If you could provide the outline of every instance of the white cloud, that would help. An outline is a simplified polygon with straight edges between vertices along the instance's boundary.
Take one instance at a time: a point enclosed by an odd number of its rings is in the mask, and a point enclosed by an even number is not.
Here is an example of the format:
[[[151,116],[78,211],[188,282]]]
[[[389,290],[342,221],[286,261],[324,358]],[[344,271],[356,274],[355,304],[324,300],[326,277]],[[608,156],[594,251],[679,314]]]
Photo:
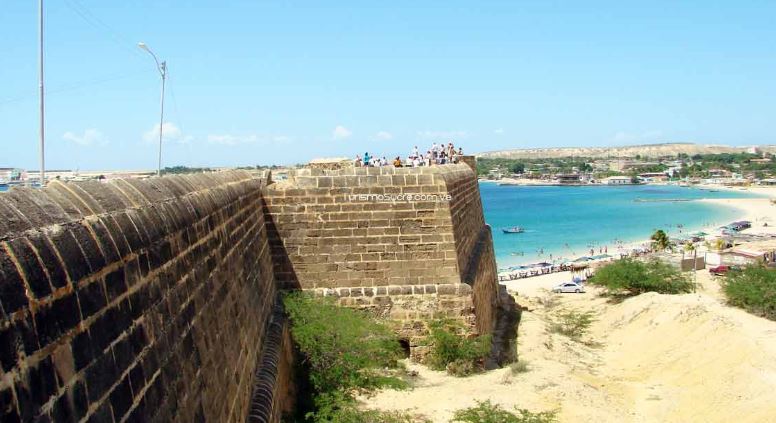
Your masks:
[[[425,131],[419,131],[417,134],[419,138],[429,140],[447,140],[464,139],[468,137],[469,133],[466,131],[457,130],[449,131],[433,131],[427,130]]]
[[[341,125],[337,125],[333,131],[332,135],[333,139],[344,139],[348,138],[352,135],[352,131],[345,127]]]
[[[505,133],[505,130],[502,128],[498,128],[498,129],[493,130],[494,134],[501,135]]]
[[[192,141],[193,137],[182,133],[181,129],[171,122],[164,122],[162,127],[163,131],[162,130],[163,141],[173,141],[181,144],[185,144]],[[153,128],[143,134],[143,141],[150,142],[158,141],[159,137],[159,124],[155,124]]]
[[[394,137],[393,136],[390,132],[384,131],[380,131],[374,136],[378,139],[383,140],[390,140]]]
[[[63,139],[74,143],[83,146],[99,145],[103,145],[107,143],[107,141],[99,130],[92,128],[90,128],[85,130],[83,134],[81,135],[68,131],[63,135]]]
[[[207,139],[209,143],[227,146],[232,146],[246,144],[255,144],[259,143],[264,144],[281,144],[286,143],[292,140],[291,137],[284,135],[259,135],[255,134],[241,135],[221,134],[223,135],[214,134],[216,135],[208,135]]]

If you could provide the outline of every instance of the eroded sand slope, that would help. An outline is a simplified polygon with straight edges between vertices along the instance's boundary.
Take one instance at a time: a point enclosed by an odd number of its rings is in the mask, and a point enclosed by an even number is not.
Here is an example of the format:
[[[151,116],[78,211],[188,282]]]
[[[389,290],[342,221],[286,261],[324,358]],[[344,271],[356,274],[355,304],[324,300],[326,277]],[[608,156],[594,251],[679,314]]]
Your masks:
[[[592,289],[587,294],[566,294],[546,302],[549,295],[541,288],[528,290],[517,298],[532,311],[525,312],[520,330],[519,352],[529,364],[530,372],[512,375],[509,369],[502,369],[463,379],[455,378],[417,366],[410,366],[419,372],[417,387],[408,392],[387,391],[365,401],[367,407],[389,409],[413,409],[437,422],[448,422],[454,410],[476,404],[475,400],[490,400],[510,408],[516,406],[534,411],[557,409],[562,422],[755,422],[776,421],[776,323],[721,304],[714,281],[702,273],[700,293],[675,296],[648,293],[617,304],[609,304]],[[586,345],[547,331],[548,318],[556,311],[564,308],[595,311],[598,319],[591,329]]]

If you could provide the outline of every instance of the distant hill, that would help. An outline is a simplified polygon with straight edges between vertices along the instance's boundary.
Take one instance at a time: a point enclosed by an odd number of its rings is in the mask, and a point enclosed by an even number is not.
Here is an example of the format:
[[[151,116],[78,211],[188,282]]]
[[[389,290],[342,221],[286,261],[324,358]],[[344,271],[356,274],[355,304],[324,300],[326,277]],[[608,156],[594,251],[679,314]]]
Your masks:
[[[674,156],[684,153],[689,155],[702,154],[740,153],[749,151],[752,147],[735,147],[720,145],[708,145],[688,143],[663,143],[661,144],[653,144],[611,147],[575,147],[520,149],[493,151],[476,154],[477,157],[488,158],[554,158],[567,157],[616,158],[634,157],[638,155],[645,158],[649,157]],[[761,151],[776,154],[776,145],[756,146]]]

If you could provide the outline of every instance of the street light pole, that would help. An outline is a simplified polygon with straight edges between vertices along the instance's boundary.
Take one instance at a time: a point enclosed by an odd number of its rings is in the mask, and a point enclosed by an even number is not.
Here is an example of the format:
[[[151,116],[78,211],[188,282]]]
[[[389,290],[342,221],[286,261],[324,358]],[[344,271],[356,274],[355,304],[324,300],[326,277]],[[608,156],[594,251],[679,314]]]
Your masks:
[[[44,5],[43,0],[39,0],[39,104],[39,137],[40,159],[40,185],[42,188],[45,184],[45,132],[44,85],[44,16]]]
[[[159,145],[158,150],[158,159],[157,176],[161,176],[161,162],[162,148],[163,130],[164,108],[165,81],[167,72],[166,61],[159,62],[156,56],[144,42],[138,43],[138,47],[148,52],[154,59],[161,77],[161,88],[160,111]]]

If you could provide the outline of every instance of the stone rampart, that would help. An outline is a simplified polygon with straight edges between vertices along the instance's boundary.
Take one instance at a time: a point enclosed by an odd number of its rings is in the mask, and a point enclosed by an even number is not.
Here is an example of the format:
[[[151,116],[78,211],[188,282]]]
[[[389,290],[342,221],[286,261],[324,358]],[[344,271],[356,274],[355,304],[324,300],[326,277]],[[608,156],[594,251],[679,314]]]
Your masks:
[[[272,384],[273,398],[263,398],[259,385],[251,398],[258,363],[270,363],[274,370],[262,380],[288,373],[288,336],[283,322],[271,319],[277,298],[261,202],[264,182],[242,171],[110,182],[52,183],[43,190],[16,189],[0,194],[0,352],[0,421],[192,421],[245,422],[250,410],[281,409],[287,381]],[[254,421],[277,421],[277,410],[268,419]]]
[[[284,288],[313,290],[324,295],[337,295],[341,304],[371,309],[379,315],[404,321],[404,327],[416,330],[408,338],[417,339],[426,328],[421,322],[438,317],[454,317],[463,321],[478,333],[494,333],[500,302],[490,228],[485,224],[476,176],[469,163],[415,168],[376,167],[331,169],[307,168],[291,173],[288,180],[270,185],[265,198],[265,209],[276,277]],[[463,285],[468,288],[439,295],[450,287]]]
[[[324,164],[292,172],[288,181],[268,184],[269,174],[255,175],[240,171],[106,182],[51,183],[44,189],[15,188],[0,197],[0,421],[150,421],[277,422],[294,404],[292,343],[277,294],[281,289],[305,289],[336,297],[342,305],[366,308],[393,322],[415,356],[423,355],[425,322],[442,317],[460,320],[473,332],[494,334],[493,363],[507,361],[514,332],[508,312],[514,307],[498,288],[490,229],[485,222],[472,163],[418,168],[361,168]]]

